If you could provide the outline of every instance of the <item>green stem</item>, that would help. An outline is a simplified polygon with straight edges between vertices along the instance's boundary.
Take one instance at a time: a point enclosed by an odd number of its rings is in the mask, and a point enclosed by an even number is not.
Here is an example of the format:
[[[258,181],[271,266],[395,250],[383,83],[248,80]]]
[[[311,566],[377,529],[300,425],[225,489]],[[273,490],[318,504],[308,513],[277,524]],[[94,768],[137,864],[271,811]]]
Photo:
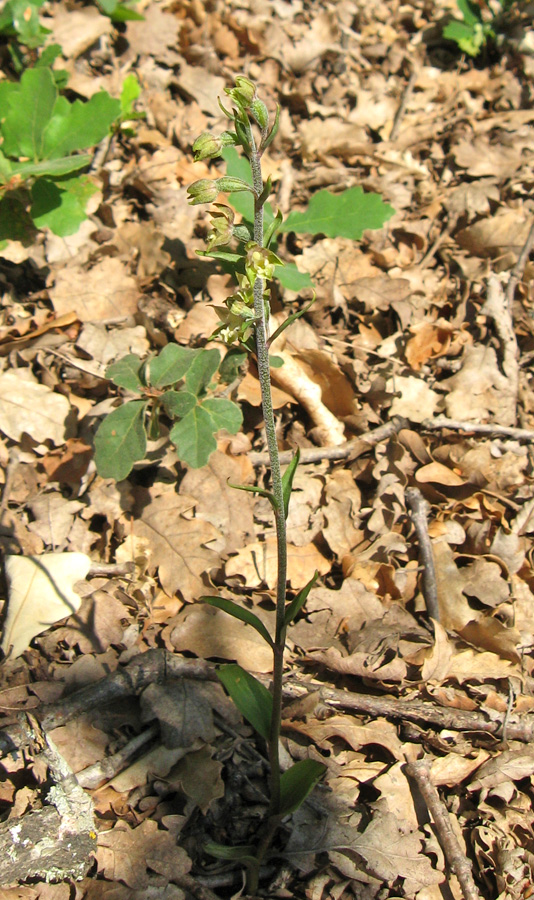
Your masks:
[[[272,490],[276,503],[277,564],[276,622],[273,655],[272,714],[268,746],[270,769],[270,804],[269,819],[258,849],[258,864],[263,858],[274,835],[278,822],[276,815],[280,802],[280,777],[279,740],[281,724],[282,686],[286,630],[284,622],[287,576],[287,537],[283,495],[283,486],[272,399],[267,326],[264,299],[264,282],[259,276],[254,283],[254,309],[257,320],[255,332],[258,372],[262,398],[262,406],[271,471]],[[255,192],[254,227],[254,241],[263,248],[263,204],[258,201],[263,189],[260,154],[257,150],[253,133],[250,128],[250,161]],[[249,891],[255,891],[254,885],[248,884]]]

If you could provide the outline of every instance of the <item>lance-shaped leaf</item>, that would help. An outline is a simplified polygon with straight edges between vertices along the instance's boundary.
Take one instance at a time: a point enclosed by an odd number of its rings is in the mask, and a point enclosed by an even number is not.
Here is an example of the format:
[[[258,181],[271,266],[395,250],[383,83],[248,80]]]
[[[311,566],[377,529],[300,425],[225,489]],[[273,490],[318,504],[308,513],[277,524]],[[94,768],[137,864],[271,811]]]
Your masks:
[[[395,213],[394,209],[383,201],[380,195],[372,193],[365,193],[358,185],[337,195],[325,190],[321,190],[312,196],[308,208],[303,212],[292,211],[279,230],[285,232],[292,231],[311,234],[324,234],[328,237],[345,237],[354,240],[359,240],[366,229],[379,229]]]
[[[216,858],[238,862],[251,865],[256,865],[257,861],[255,854],[255,848],[251,845],[243,845],[234,847],[223,845],[213,842],[209,842],[204,845],[204,850],[210,855]]]
[[[139,374],[143,364],[142,360],[135,354],[129,354],[106,368],[106,377],[119,387],[135,392],[141,392],[144,386]]]
[[[272,492],[260,487],[251,485],[240,485],[228,482],[229,486],[237,490],[242,490],[261,495],[268,499],[275,513],[277,512],[278,506],[276,498]]]
[[[272,697],[270,693],[256,678],[236,664],[230,664],[219,667],[218,677],[241,713],[265,740],[269,739],[272,710]]]
[[[306,313],[311,307],[315,303],[316,297],[314,296],[302,309],[292,314],[285,320],[281,324],[270,337],[268,341],[268,346],[270,347],[280,334],[295,321]]]
[[[286,609],[284,619],[284,627],[286,627],[295,619],[297,615],[303,607],[313,586],[314,586],[319,576],[319,572],[317,570],[312,578],[299,592],[296,596],[289,604]]]
[[[147,402],[139,400],[126,403],[108,415],[101,424],[95,436],[95,463],[99,474],[105,478],[112,478],[118,481],[125,479],[130,472],[135,462],[145,458],[147,438],[144,421]]]
[[[318,761],[310,759],[305,759],[298,762],[282,774],[280,781],[280,804],[276,814],[283,816],[290,814],[299,808],[318,782],[323,776],[326,770],[326,766]]]
[[[293,482],[300,457],[300,451],[298,447],[297,450],[282,477],[282,486],[285,518],[287,520],[289,508],[289,503],[291,495]]]
[[[272,648],[273,642],[267,629],[261,620],[253,613],[249,610],[239,606],[229,599],[213,596],[201,597],[201,601],[206,603],[221,610],[253,627]]]

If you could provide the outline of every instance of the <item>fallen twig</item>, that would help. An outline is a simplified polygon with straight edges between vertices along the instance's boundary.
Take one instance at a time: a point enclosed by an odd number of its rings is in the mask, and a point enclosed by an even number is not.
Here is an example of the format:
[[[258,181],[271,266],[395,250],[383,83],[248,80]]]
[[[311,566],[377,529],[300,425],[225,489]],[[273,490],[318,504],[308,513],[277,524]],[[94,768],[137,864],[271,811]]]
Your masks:
[[[515,292],[515,288],[522,277],[530,253],[534,247],[534,220],[524,245],[516,263],[511,273],[506,289],[506,298],[508,306],[511,310]]]
[[[431,782],[429,765],[425,759],[406,764],[406,774],[415,780],[434,822],[438,838],[450,869],[456,876],[464,896],[465,900],[482,900],[474,881],[470,862],[462,850],[451,825],[448,811],[441,800],[436,788]]]
[[[428,531],[428,514],[430,510],[430,506],[416,486],[405,490],[405,496],[411,511],[411,519],[415,529],[419,544],[419,554],[423,569],[422,575],[423,593],[429,617],[439,622],[440,618],[436,577],[432,545]]]
[[[482,424],[474,422],[461,421],[450,419],[444,416],[439,416],[433,419],[425,419],[422,423],[422,427],[428,430],[436,430],[444,428],[449,428],[453,430],[460,430],[498,437],[507,437],[511,439],[521,441],[534,442],[534,430],[531,430],[494,424]]]

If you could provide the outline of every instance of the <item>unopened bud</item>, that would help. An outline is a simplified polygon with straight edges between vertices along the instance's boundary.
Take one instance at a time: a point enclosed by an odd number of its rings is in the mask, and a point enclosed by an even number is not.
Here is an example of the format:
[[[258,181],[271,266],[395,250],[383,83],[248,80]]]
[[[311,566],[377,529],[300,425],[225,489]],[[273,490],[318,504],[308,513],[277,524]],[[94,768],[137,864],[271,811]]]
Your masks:
[[[232,98],[236,104],[244,110],[250,106],[256,95],[256,86],[251,80],[243,76],[237,76],[235,82],[235,87],[230,89],[225,89],[225,93]]]
[[[217,198],[220,189],[217,186],[218,182],[207,179],[201,179],[191,184],[187,189],[189,197],[189,201],[191,205],[197,205],[203,203],[209,203],[213,201]]]
[[[255,99],[250,106],[251,111],[256,121],[262,130],[263,132],[267,129],[269,122],[268,110],[266,105],[261,99]]]
[[[210,133],[202,133],[195,141],[192,148],[194,157],[196,161],[213,158],[220,156],[223,145],[221,139]]]
[[[239,178],[228,176],[223,176],[215,182],[219,191],[227,192],[228,193],[242,191],[247,191],[254,193],[253,186]]]

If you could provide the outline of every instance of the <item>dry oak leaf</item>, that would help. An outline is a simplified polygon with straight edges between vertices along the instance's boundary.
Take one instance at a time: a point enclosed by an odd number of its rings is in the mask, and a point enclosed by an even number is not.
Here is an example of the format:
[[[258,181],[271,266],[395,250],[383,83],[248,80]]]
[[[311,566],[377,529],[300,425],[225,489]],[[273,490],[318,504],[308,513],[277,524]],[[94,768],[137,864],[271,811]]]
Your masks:
[[[407,675],[407,663],[398,657],[385,663],[382,658],[372,659],[367,651],[353,653],[343,657],[337,648],[332,647],[324,652],[320,651],[307,655],[303,661],[309,664],[319,663],[334,671],[345,674],[349,674],[381,683],[392,682],[403,682]]]
[[[455,374],[439,383],[440,390],[446,391],[445,402],[446,415],[464,421],[473,421],[486,422],[492,414],[496,423],[508,425],[511,411],[511,403],[509,381],[501,371],[494,348],[479,344],[465,348],[462,368]]]
[[[158,824],[151,819],[147,819],[133,830],[125,821],[121,821],[110,831],[99,834],[96,857],[99,871],[107,878],[113,881],[124,881],[130,888],[147,889],[149,882],[147,868],[163,876],[168,881],[172,881],[175,874],[179,876],[188,873],[191,867],[191,862],[185,851],[177,845],[174,837],[168,832],[158,829]]]
[[[411,376],[395,376],[387,381],[387,391],[391,394],[399,394],[394,398],[389,411],[391,417],[398,416],[407,418],[413,422],[420,423],[426,418],[433,418],[440,401],[439,397],[424,380]]]
[[[383,607],[375,593],[366,589],[362,583],[352,578],[345,578],[340,589],[336,591],[321,587],[312,589],[306,604],[306,617],[289,626],[289,639],[305,650],[328,647],[341,630],[348,633],[361,631],[366,622],[377,619],[383,615]]]
[[[531,222],[530,217],[518,210],[501,210],[495,216],[487,217],[460,231],[455,235],[455,239],[461,247],[476,256],[493,258],[511,252],[517,256],[526,242]]]
[[[242,576],[248,586],[253,587],[261,586],[263,580],[270,589],[274,589],[277,582],[277,545],[275,537],[270,537],[265,542],[257,541],[246,546],[227,561],[225,568],[227,576]],[[331,564],[321,553],[313,543],[302,546],[288,545],[288,582],[294,590],[298,590],[306,585],[311,579],[317,570],[322,576],[329,572]]]
[[[204,604],[194,604],[183,609],[176,618],[176,625],[170,635],[170,641],[175,650],[195,653],[200,658],[218,658],[235,661],[247,670],[267,673],[272,670],[272,651],[256,630],[222,611]],[[268,631],[272,630],[267,623]]]
[[[64,396],[33,380],[29,380],[29,370],[18,369],[0,374],[0,431],[13,440],[19,442],[24,432],[39,444],[49,440],[55,445],[63,444],[67,437],[67,421],[70,411],[70,404]]]
[[[132,530],[134,535],[146,539],[150,552],[150,566],[158,568],[160,583],[167,594],[172,595],[179,590],[185,600],[190,601],[196,598],[205,591],[201,575],[219,563],[219,554],[205,545],[221,537],[220,532],[211,524],[202,519],[187,514],[193,511],[197,503],[194,498],[168,491],[152,501],[143,509],[141,517],[133,521]]]
[[[310,719],[305,722],[283,721],[283,727],[307,736],[322,747],[326,749],[331,749],[331,738],[339,738],[346,742],[354,751],[371,744],[383,746],[396,760],[405,760],[402,744],[397,735],[397,727],[385,719],[377,719],[362,726],[354,716],[344,715],[335,715],[322,722]]]
[[[128,274],[127,264],[115,257],[105,257],[87,271],[73,264],[58,270],[55,275],[55,284],[48,289],[56,315],[61,315],[74,311],[81,322],[93,322],[111,319],[124,318],[137,312],[138,299],[140,295],[134,278]]]

